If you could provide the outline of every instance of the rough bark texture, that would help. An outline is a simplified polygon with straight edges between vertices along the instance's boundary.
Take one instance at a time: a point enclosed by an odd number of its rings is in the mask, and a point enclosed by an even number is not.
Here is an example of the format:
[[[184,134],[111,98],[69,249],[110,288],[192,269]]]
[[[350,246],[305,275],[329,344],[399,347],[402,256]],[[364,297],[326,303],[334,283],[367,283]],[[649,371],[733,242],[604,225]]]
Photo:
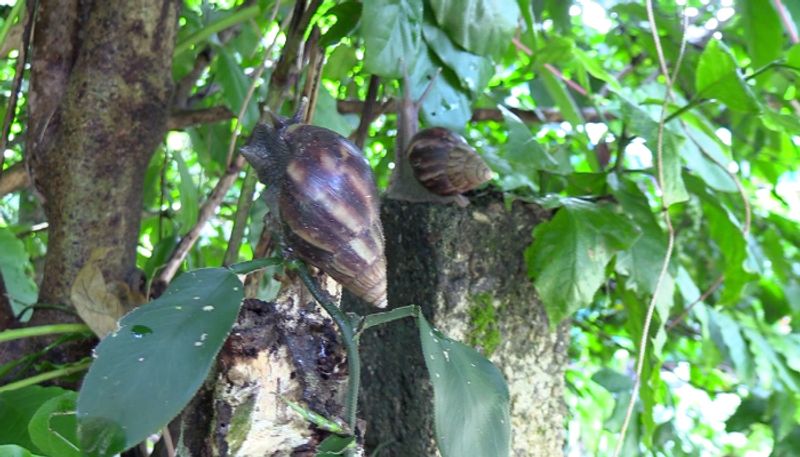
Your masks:
[[[134,6],[121,7],[113,2],[94,1],[85,20],[78,19],[85,28],[80,31],[83,35],[60,102],[51,114],[59,119],[51,140],[32,150],[35,183],[44,196],[49,226],[48,249],[40,300],[52,303],[69,303],[69,292],[76,274],[94,249],[101,247],[115,248],[106,263],[105,277],[125,282],[135,265],[135,252],[141,216],[142,182],[148,161],[165,133],[171,90],[171,62],[179,2],[175,0],[143,0]],[[38,50],[48,59],[47,50]],[[75,34],[75,30],[64,30],[68,34]],[[59,39],[71,40],[69,35]]]
[[[384,200],[382,212],[387,248],[390,308],[412,304],[421,305],[426,316],[446,335],[493,351],[490,359],[501,368],[509,383],[512,405],[512,456],[562,456],[565,410],[563,403],[564,373],[567,361],[567,329],[563,326],[551,333],[544,310],[534,291],[523,258],[524,249],[530,244],[532,228],[549,214],[538,207],[515,202],[508,211],[498,195],[485,195],[475,199],[468,208]],[[389,442],[381,456],[419,457],[436,455],[432,434],[433,426],[431,390],[422,358],[416,325],[409,320],[383,326],[367,332],[362,338],[363,384],[360,416],[367,421],[366,446],[368,450]],[[500,336],[494,349],[493,336]]]
[[[237,323],[219,356],[217,367],[201,391],[181,416],[180,455],[199,457],[213,456],[270,457],[311,457],[315,455],[316,446],[326,435],[288,407],[284,398],[328,417],[341,417],[347,372],[343,349],[339,343],[335,327],[298,281],[286,281],[280,297],[273,303],[250,299],[246,300]],[[334,282],[329,280],[329,290],[338,288]]]

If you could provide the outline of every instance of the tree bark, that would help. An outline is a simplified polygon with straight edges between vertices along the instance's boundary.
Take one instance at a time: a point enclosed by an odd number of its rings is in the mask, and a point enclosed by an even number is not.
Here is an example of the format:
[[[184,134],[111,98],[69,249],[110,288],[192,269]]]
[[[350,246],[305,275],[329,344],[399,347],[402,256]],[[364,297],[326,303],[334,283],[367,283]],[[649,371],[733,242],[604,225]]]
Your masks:
[[[286,278],[280,296],[271,303],[253,299],[246,299],[237,322],[219,355],[216,367],[203,387],[179,418],[179,449],[182,455],[197,457],[216,456],[314,457],[317,445],[329,434],[315,427],[288,406],[288,400],[329,418],[342,417],[347,374],[344,349],[340,342],[335,326],[297,279]],[[318,274],[319,279],[326,281],[328,290],[333,293],[340,288],[335,282]]]
[[[391,308],[412,304],[420,305],[426,317],[449,337],[477,346],[500,368],[508,381],[511,395],[512,456],[562,456],[565,409],[563,402],[564,372],[567,362],[567,328],[564,324],[551,332],[546,315],[529,278],[523,256],[524,249],[530,244],[532,227],[548,216],[548,212],[536,206],[516,202],[507,210],[500,195],[480,195],[468,208],[384,200],[382,210],[388,263],[389,301]],[[381,456],[419,457],[437,455],[433,438],[432,394],[421,352],[417,327],[412,321],[392,323],[366,332],[361,343],[363,385],[360,415],[367,423],[366,446],[370,451],[384,444]]]
[[[141,214],[143,181],[148,162],[165,133],[172,87],[171,65],[180,0],[141,0],[133,4],[121,5],[115,2],[72,0],[41,0],[38,7],[31,63],[26,152],[33,184],[42,197],[49,226],[48,246],[38,302],[49,304],[70,304],[70,290],[77,274],[97,248],[110,248],[102,263],[102,272],[106,283],[129,284],[134,277],[136,254]],[[30,324],[78,321],[78,316],[48,309],[35,312]],[[45,339],[23,341],[0,354],[0,363],[48,343]],[[88,355],[88,345],[48,353],[55,361],[65,361]]]
[[[70,289],[77,273],[95,248],[113,247],[105,263],[104,274],[108,280],[126,281],[134,267],[141,213],[143,177],[149,160],[165,133],[172,85],[171,62],[180,2],[173,0],[143,0],[135,5],[121,6],[112,2],[94,1],[85,18],[76,17],[83,27],[81,40],[59,104],[54,107],[43,105],[56,120],[50,141],[35,143],[31,151],[35,183],[45,198],[45,208],[49,224],[48,249],[39,300],[52,303],[69,303]],[[42,73],[37,71],[32,74],[32,86],[43,90]],[[49,40],[70,40],[76,31],[72,30]],[[31,112],[31,117],[40,120],[49,113]],[[37,49],[42,59],[50,58],[46,49]],[[58,2],[43,2],[44,11]],[[48,128],[36,123],[32,132]],[[37,31],[46,35],[51,31],[37,27]]]

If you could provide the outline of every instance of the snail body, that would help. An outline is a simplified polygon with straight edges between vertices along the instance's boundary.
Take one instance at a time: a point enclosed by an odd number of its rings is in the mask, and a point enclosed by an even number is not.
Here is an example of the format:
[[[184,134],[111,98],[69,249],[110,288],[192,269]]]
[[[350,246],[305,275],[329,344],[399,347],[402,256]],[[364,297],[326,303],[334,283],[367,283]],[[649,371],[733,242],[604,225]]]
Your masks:
[[[320,269],[358,297],[378,307],[386,307],[386,267],[383,233],[379,215],[379,198],[369,163],[358,148],[346,139],[334,132],[324,128],[305,124],[287,124],[286,120],[276,119],[274,127],[264,124],[257,126],[250,144],[241,150],[243,154],[256,170],[261,181],[268,186],[268,203],[271,211],[276,211],[283,227],[282,235],[287,249],[303,260]]]
[[[460,194],[475,189],[492,178],[491,170],[485,163],[461,136],[441,127],[433,127],[418,132],[412,139],[408,147],[407,156],[414,175],[423,186],[434,194],[447,196]]]

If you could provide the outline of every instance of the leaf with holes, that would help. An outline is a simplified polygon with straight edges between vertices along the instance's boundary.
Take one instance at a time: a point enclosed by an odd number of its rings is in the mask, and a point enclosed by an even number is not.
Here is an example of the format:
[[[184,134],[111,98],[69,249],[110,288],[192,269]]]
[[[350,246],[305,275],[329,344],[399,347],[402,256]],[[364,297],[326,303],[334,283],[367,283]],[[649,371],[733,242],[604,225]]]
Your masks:
[[[467,455],[501,457],[508,456],[510,451],[509,391],[505,380],[499,369],[471,347],[450,339],[431,327],[421,315],[418,320],[422,350],[434,393],[434,410],[437,445],[443,457],[458,457]]]
[[[187,272],[177,278],[160,298],[136,309],[121,320],[118,329],[103,340],[95,350],[96,358],[84,380],[78,400],[79,437],[83,451],[91,456],[110,456],[134,445],[165,426],[188,402],[203,382],[238,313],[243,296],[243,286],[234,273],[224,267]]]

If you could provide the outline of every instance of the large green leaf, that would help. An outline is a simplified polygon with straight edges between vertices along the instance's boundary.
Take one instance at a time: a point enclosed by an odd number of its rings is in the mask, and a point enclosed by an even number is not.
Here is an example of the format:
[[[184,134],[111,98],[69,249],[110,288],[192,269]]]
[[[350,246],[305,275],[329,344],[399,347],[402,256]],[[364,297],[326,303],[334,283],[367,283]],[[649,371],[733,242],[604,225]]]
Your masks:
[[[717,99],[733,110],[747,112],[754,112],[759,111],[760,105],[750,87],[739,74],[735,58],[729,49],[720,41],[712,39],[706,46],[700,58],[696,71],[695,84],[698,97],[711,98]]]
[[[10,300],[12,311],[17,315],[23,308],[36,302],[38,293],[36,284],[27,272],[31,267],[28,254],[22,241],[16,237],[8,227],[0,227],[0,272],[7,296]]]
[[[77,431],[76,406],[77,392],[69,391],[57,397],[50,399],[39,408],[29,422],[28,429],[30,436],[35,445],[47,455],[63,457],[81,457],[82,455],[78,446]]]
[[[426,42],[439,58],[443,62],[455,73],[464,89],[469,91],[473,96],[482,92],[494,73],[494,67],[490,59],[471,53],[460,48],[451,41],[447,34],[435,25],[426,21],[423,27],[423,35]]]
[[[480,456],[505,457],[509,455],[510,449],[511,430],[509,406],[510,400],[507,384],[498,368],[479,353],[470,347],[448,338],[428,324],[424,317],[419,316],[418,323],[424,358],[434,393],[434,410],[437,445],[443,457]]]
[[[243,285],[229,269],[216,268],[192,271],[179,276],[159,299],[140,307],[121,319],[118,330],[104,339],[95,350],[96,358],[84,380],[78,400],[79,435],[83,451],[92,456],[110,456],[134,445],[165,426],[186,404],[203,382],[213,361],[235,320],[243,297]]]
[[[361,30],[365,41],[365,56],[364,65],[367,72],[389,78],[398,78],[404,75],[404,67],[409,72],[414,68],[418,57],[423,51],[422,38],[423,0],[372,0],[364,3],[363,9]]]
[[[753,68],[759,68],[780,57],[784,41],[784,29],[771,0],[738,0],[735,5],[744,26],[746,43]]]
[[[631,246],[638,237],[638,232],[628,219],[613,212],[609,207],[574,199],[564,199],[564,207],[559,210],[551,221],[538,225],[533,232],[534,242],[525,252],[529,273],[544,304],[553,327],[578,309],[588,305],[592,300],[595,293],[606,280],[605,268],[615,253]]]
[[[463,131],[465,125],[471,116],[470,98],[468,94],[463,90],[454,73],[447,67],[443,68],[431,50],[425,47],[417,58],[417,63],[410,77],[412,98],[418,99],[422,95],[441,67],[441,74],[437,77],[422,103],[421,113],[425,122],[429,126],[441,126],[456,131]]]
[[[647,198],[637,184],[626,179],[618,179],[615,175],[611,175],[608,180],[614,196],[618,200],[626,214],[634,221],[643,234],[626,250],[618,254],[616,265],[617,271],[630,277],[632,281],[628,286],[642,295],[650,295],[655,292],[655,287],[667,251],[667,237],[663,230],[656,220]]]
[[[479,55],[497,56],[508,48],[512,37],[517,28],[520,17],[520,10],[515,0],[430,0],[430,5],[435,15],[437,21],[453,40],[465,49]]]
[[[546,89],[560,110],[563,115],[565,120],[569,122],[574,127],[584,124],[584,120],[579,108],[563,82],[544,67],[538,69],[539,76],[542,80]]]
[[[69,391],[58,387],[43,387],[36,385],[0,393],[0,443],[7,444],[16,444],[36,452],[40,451],[34,444],[30,437],[28,430],[28,424],[38,409],[49,400],[60,396]]]

